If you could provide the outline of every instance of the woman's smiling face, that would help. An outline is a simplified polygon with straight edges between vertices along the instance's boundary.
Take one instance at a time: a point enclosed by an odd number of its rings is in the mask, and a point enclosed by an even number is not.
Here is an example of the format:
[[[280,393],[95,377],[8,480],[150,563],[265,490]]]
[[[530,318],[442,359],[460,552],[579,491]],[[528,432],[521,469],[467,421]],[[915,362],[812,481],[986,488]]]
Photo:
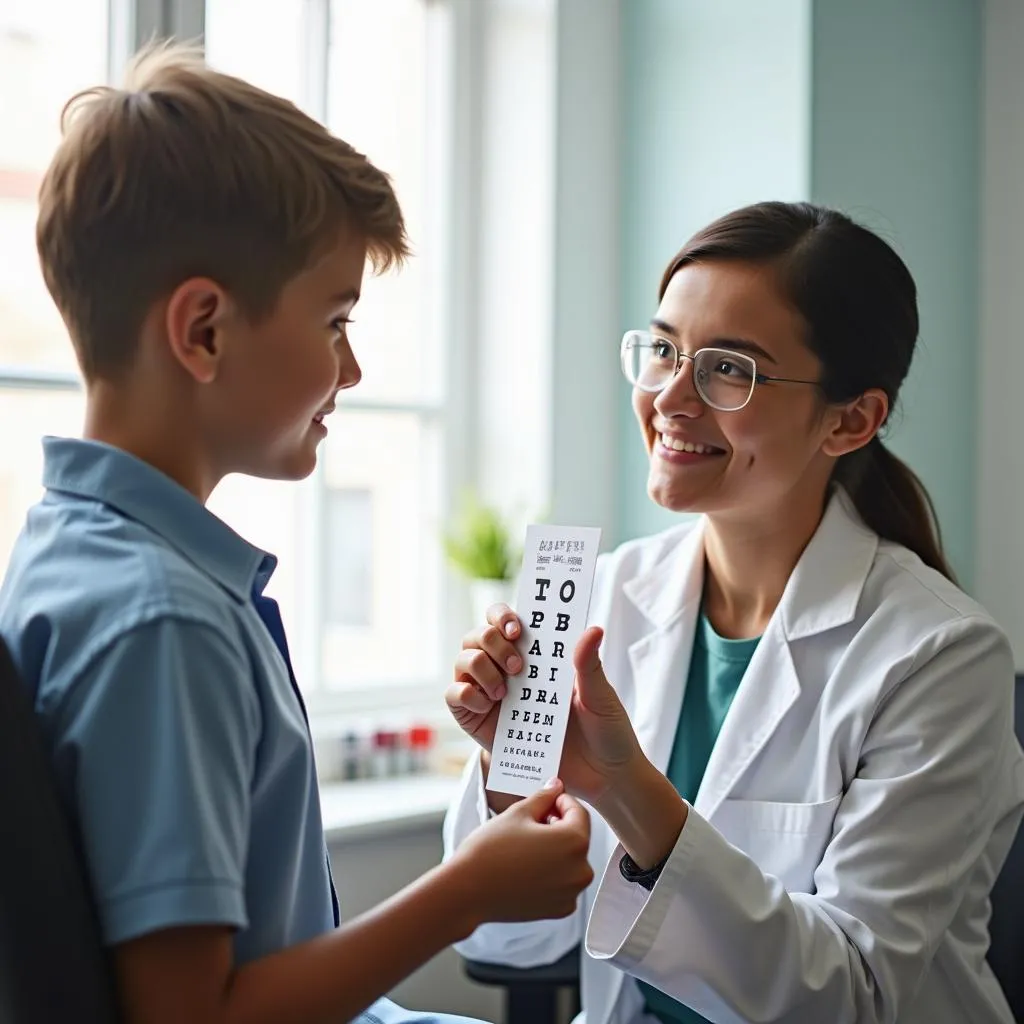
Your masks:
[[[821,450],[833,424],[817,388],[808,384],[757,383],[748,403],[740,410],[725,412],[706,406],[694,388],[692,361],[687,358],[669,386],[654,395],[634,388],[633,405],[650,458],[648,492],[654,501],[671,511],[733,513],[778,507],[791,492],[825,488],[834,460]],[[821,363],[804,342],[806,327],[799,313],[782,298],[771,266],[727,261],[685,264],[672,276],[651,326],[652,333],[672,341],[680,353],[691,356],[703,348],[731,349],[754,357],[758,374],[807,381],[820,380]]]

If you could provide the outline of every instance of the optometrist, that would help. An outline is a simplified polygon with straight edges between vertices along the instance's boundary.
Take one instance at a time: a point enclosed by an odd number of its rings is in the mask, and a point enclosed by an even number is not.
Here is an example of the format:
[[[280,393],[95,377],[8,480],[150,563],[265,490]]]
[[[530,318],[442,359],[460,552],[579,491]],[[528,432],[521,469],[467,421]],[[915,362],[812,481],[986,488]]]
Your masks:
[[[649,461],[648,494],[663,507],[695,516],[660,534],[627,543],[599,560],[589,627],[574,650],[575,692],[560,773],[568,789],[596,810],[590,851],[597,878],[566,921],[484,925],[458,948],[467,957],[525,967],[553,962],[582,942],[582,1005],[586,1024],[789,1022],[799,1024],[1012,1024],[1012,1015],[986,960],[990,893],[1024,808],[1024,760],[1013,733],[1013,665],[1007,639],[985,611],[959,589],[946,562],[925,488],[879,438],[909,369],[919,329],[915,284],[905,264],[884,241],[839,213],[807,204],[768,203],[733,212],[698,233],[668,265],[650,329],[627,332],[620,354]],[[508,673],[517,672],[519,623],[510,608],[495,605],[486,624],[466,635],[446,698],[457,723],[480,744],[444,826],[448,856],[487,818],[515,800],[485,791],[498,706]]]

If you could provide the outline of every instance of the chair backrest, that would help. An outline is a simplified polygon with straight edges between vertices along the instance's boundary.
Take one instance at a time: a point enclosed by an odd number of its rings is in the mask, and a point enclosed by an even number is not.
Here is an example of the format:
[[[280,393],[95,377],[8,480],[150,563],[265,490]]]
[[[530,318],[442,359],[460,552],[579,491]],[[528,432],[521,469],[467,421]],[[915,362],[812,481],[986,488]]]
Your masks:
[[[998,977],[1017,1020],[1024,1021],[1024,925],[1024,827],[1018,833],[992,893],[991,945],[988,956],[989,963]],[[1024,746],[1024,676],[1017,676],[1015,690],[1015,730],[1018,738]]]
[[[102,945],[96,914],[72,831],[56,792],[50,762],[42,742],[33,709],[5,644],[0,638],[0,820],[4,824],[0,846],[0,1022],[73,1021],[77,1024],[110,1024],[118,1020],[108,960]]]

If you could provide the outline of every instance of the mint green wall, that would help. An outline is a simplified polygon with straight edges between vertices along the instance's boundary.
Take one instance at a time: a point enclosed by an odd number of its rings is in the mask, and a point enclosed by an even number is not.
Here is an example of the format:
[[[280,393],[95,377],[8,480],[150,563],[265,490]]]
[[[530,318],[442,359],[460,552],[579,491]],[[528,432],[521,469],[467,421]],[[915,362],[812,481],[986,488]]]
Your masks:
[[[658,281],[666,263],[694,231],[730,209],[765,198],[797,199],[806,196],[808,185],[810,0],[626,0],[622,3],[623,77],[622,253],[622,329],[644,326],[656,310]],[[629,389],[621,383],[618,505],[616,521],[621,540],[657,530],[679,520],[646,498],[646,456],[629,407]]]
[[[641,325],[653,312],[660,269],[691,232],[725,210],[762,198],[810,198],[839,206],[883,233],[907,259],[920,285],[923,342],[891,437],[894,447],[920,473],[935,498],[950,555],[966,583],[972,576],[976,398],[974,364],[976,345],[980,14],[972,0],[731,0],[629,0],[623,6],[622,327]],[[620,540],[658,529],[674,520],[645,497],[646,462],[622,386],[617,520]]]
[[[949,556],[965,585],[973,579],[977,400],[979,208],[982,5],[972,0],[815,0],[813,23],[811,198],[841,207],[880,232],[908,262],[918,284],[922,327],[919,347],[891,435],[893,448],[919,473],[935,501]]]

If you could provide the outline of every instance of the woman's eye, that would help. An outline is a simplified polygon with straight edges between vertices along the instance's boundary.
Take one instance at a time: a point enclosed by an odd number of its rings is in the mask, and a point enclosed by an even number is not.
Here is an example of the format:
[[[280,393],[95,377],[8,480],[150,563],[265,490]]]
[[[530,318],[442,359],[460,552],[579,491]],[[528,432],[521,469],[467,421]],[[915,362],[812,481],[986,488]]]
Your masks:
[[[658,342],[653,344],[653,353],[656,358],[664,360],[670,360],[672,357],[672,353],[669,346],[663,342]]]
[[[347,325],[354,323],[353,319],[343,317],[333,320],[331,325],[337,333],[342,334],[346,332]]]
[[[715,369],[716,374],[724,376],[745,376],[749,377],[749,371],[739,364],[727,359],[720,359],[717,363]]]

